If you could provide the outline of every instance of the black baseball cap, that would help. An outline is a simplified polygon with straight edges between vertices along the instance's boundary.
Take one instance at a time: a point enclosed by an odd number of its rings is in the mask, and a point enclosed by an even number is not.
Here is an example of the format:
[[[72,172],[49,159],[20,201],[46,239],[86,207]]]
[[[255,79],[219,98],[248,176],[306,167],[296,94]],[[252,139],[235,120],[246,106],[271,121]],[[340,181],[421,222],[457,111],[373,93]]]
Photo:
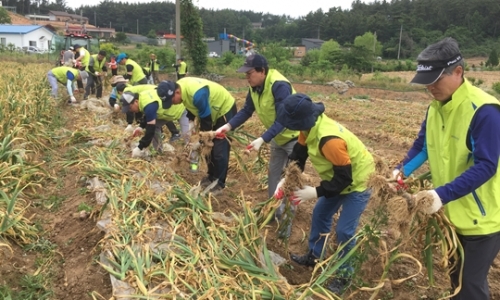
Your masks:
[[[266,58],[261,55],[257,54],[254,54],[247,57],[243,66],[238,69],[237,72],[244,73],[245,73],[255,68],[263,68],[268,67],[268,63],[266,59]]]
[[[463,60],[463,56],[459,53],[449,58],[443,60],[423,61],[418,61],[417,69],[417,73],[410,83],[425,85],[430,85],[436,82],[440,77],[443,73],[446,68],[455,64]]]

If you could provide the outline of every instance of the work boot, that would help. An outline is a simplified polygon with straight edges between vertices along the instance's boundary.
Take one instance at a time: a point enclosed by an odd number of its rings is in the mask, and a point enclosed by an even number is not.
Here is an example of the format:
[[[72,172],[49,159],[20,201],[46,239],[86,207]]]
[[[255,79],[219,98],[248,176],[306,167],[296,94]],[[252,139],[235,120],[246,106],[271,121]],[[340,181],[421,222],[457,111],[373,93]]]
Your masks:
[[[335,278],[327,285],[327,289],[333,293],[340,296],[350,284],[350,280],[343,278]]]
[[[181,135],[179,134],[173,134],[169,140],[170,145],[171,144],[176,141],[180,139],[181,137]]]
[[[212,182],[208,176],[206,177],[205,177],[201,180],[200,185],[202,189],[204,189],[208,187]]]
[[[312,250],[309,250],[309,252],[303,255],[301,255],[291,254],[290,256],[293,261],[301,265],[312,267],[314,267],[318,258],[313,255]]]
[[[212,188],[209,192],[210,193],[214,196],[221,194],[223,191],[225,189],[218,184],[216,186]]]

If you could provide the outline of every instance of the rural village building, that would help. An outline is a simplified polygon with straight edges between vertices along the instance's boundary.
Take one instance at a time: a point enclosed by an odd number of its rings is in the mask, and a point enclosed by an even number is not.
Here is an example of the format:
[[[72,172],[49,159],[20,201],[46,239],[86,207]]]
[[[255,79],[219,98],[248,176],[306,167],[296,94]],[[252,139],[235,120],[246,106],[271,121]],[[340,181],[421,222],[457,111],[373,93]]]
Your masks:
[[[0,44],[5,47],[10,44],[12,44],[17,48],[21,48],[31,46],[37,47],[39,49],[48,51],[50,48],[52,39],[55,33],[40,25],[22,25],[0,24]]]

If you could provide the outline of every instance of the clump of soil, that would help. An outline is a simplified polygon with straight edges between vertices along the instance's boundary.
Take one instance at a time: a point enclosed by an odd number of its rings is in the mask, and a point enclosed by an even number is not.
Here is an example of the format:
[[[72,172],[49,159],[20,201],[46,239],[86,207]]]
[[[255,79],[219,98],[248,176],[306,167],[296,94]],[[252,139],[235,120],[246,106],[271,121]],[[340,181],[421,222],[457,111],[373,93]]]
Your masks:
[[[295,161],[288,164],[288,165],[285,169],[285,181],[282,188],[285,197],[291,197],[294,191],[298,188],[303,188],[304,186],[304,179],[302,175],[302,171]]]

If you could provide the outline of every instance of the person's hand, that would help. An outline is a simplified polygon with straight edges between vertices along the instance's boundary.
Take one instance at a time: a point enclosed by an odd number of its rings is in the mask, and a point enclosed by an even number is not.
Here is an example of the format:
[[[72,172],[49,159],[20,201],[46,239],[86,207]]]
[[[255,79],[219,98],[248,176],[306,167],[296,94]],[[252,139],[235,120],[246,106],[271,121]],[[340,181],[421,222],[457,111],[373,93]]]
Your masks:
[[[136,130],[135,128],[132,134],[133,137],[136,137],[142,134],[143,130],[141,127],[137,127]]]
[[[304,201],[304,202],[312,199],[317,198],[317,192],[315,187],[308,186],[304,186],[304,188],[296,190],[290,200],[291,200],[292,204],[297,205]]]
[[[120,106],[118,104],[114,104],[113,108],[114,106],[114,111],[117,112],[121,111],[120,110]]]
[[[75,97],[73,96],[71,96],[70,99],[71,103],[76,103],[77,101]]]
[[[129,133],[133,133],[134,129],[132,125],[133,124],[129,124],[125,129],[125,132]]]
[[[246,149],[249,150],[253,150],[258,151],[264,142],[263,138],[261,137],[258,138],[250,143],[247,147]]]
[[[72,61],[73,65],[75,65],[77,61],[74,59]]]
[[[199,141],[197,142],[190,143],[190,146],[193,151],[195,151],[200,148],[201,145]]]
[[[285,182],[285,178],[282,178],[279,182],[275,190],[274,195],[273,195],[275,199],[280,200],[284,197],[284,193],[283,188],[282,188]]]
[[[225,134],[232,129],[231,125],[228,123],[226,123],[226,124],[220,127],[215,131],[216,137],[217,138],[221,139],[225,138]]]
[[[132,151],[132,158],[138,158],[144,156],[144,154],[143,150],[142,150],[137,147],[135,147]]]
[[[95,72],[95,76],[99,76],[101,74],[99,72]]]
[[[403,173],[398,169],[394,169],[392,172],[392,179],[396,181],[400,181],[402,179]]]
[[[417,203],[423,201],[430,202],[431,204],[426,207],[425,208],[424,212],[427,214],[432,214],[436,212],[441,208],[443,204],[442,201],[439,196],[435,191],[436,190],[428,190],[424,191],[421,191],[415,194],[414,198]]]

